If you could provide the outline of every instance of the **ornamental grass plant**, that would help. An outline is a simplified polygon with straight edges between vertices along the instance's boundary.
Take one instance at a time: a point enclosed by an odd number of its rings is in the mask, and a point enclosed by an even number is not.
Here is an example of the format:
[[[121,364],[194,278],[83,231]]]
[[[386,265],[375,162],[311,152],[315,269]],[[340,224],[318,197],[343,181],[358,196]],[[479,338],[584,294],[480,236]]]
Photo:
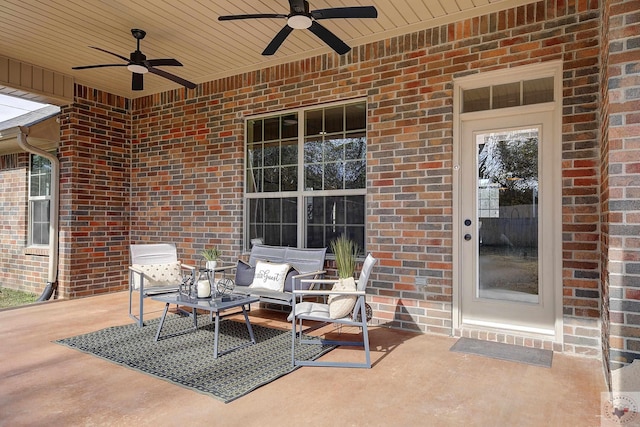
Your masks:
[[[339,279],[353,278],[356,266],[356,259],[359,249],[357,244],[352,240],[343,235],[330,242],[330,246],[335,258]]]
[[[202,257],[207,261],[215,261],[219,260],[221,253],[221,252],[218,248],[214,246],[214,247],[204,249],[201,253]]]

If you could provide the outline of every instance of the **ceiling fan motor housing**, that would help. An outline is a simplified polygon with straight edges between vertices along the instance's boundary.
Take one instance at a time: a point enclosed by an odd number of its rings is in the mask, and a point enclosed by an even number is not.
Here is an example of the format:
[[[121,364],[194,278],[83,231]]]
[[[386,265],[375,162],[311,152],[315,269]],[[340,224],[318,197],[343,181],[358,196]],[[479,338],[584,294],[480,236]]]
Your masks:
[[[137,50],[130,54],[131,63],[127,65],[127,69],[132,72],[142,74],[149,72],[147,68],[144,64],[146,57],[141,51]]]
[[[310,27],[312,23],[312,17],[310,13],[309,5],[308,1],[304,1],[296,2],[291,2],[291,11],[289,16],[287,20],[287,25],[294,29],[306,29]]]
[[[293,1],[290,3],[291,7],[291,13],[294,14],[304,14],[309,15],[310,11],[309,1],[305,0],[301,0],[303,1],[297,0],[299,1]]]

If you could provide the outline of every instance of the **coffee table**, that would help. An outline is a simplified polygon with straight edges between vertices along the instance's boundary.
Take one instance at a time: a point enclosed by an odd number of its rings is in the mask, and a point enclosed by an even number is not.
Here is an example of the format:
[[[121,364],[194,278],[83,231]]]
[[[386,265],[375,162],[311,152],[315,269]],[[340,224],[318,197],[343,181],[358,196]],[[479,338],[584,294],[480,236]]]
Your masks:
[[[176,335],[197,330],[197,317],[196,310],[199,309],[209,311],[213,318],[215,314],[214,341],[214,359],[218,356],[251,344],[255,344],[255,338],[253,332],[245,306],[259,301],[259,298],[245,295],[231,295],[215,298],[196,298],[180,293],[171,293],[169,294],[161,294],[152,296],[151,299],[166,303],[165,308],[159,324],[155,339],[156,342],[160,339],[160,335],[170,304],[176,304],[180,306],[192,308],[192,316],[194,320],[194,327],[176,333],[171,335]],[[219,323],[222,311],[236,307],[240,307],[244,316],[246,324],[251,341],[219,353],[218,347],[219,343]]]

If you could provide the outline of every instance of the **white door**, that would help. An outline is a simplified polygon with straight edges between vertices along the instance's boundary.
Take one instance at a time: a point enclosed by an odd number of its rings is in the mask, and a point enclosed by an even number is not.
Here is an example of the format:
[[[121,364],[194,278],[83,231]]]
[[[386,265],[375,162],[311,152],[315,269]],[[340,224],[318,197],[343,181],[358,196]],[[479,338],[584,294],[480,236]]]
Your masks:
[[[470,119],[461,116],[459,159],[458,200],[459,206],[457,241],[460,302],[459,312],[462,327],[469,326],[531,332],[548,336],[556,334],[556,291],[560,281],[557,273],[561,255],[558,234],[561,229],[555,180],[559,180],[553,155],[561,141],[554,141],[553,112],[539,109],[515,108],[506,113],[494,110]]]

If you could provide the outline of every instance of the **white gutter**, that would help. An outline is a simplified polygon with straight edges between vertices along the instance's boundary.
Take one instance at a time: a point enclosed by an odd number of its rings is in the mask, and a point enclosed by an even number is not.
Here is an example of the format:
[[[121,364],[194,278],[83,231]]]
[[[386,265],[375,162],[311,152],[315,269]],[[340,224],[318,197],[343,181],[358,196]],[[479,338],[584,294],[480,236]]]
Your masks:
[[[57,280],[59,251],[58,250],[59,201],[60,162],[57,156],[32,145],[28,143],[27,138],[29,131],[29,127],[19,126],[19,131],[17,135],[17,142],[20,147],[27,152],[41,156],[48,159],[51,164],[51,198],[49,236],[49,252],[48,281],[45,290],[38,300],[41,301],[48,300],[53,293]]]

